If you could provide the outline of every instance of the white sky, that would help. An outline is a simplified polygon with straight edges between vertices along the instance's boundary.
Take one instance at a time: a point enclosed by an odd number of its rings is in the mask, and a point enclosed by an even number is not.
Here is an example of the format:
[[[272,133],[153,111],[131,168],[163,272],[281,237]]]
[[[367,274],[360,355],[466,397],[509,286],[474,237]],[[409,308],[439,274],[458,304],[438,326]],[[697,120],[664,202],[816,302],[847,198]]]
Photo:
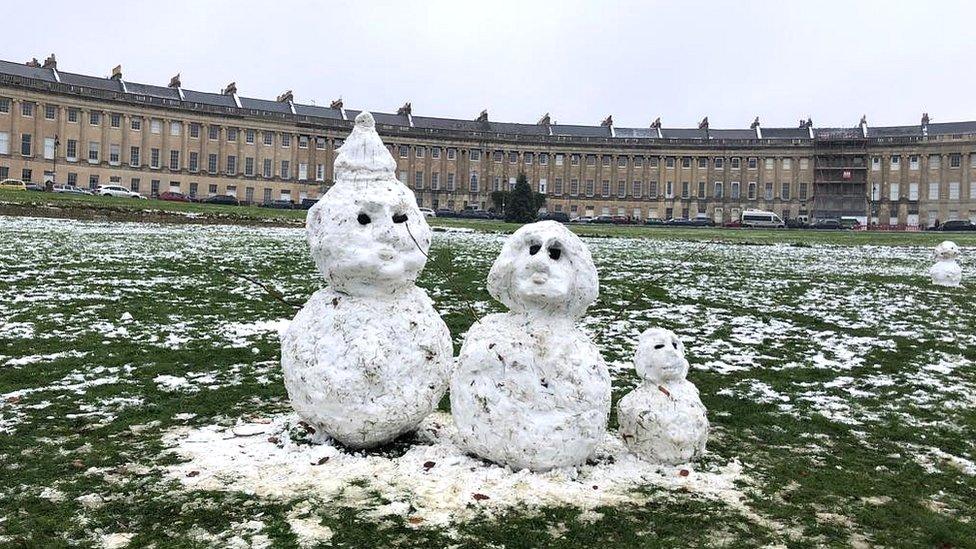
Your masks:
[[[0,58],[21,62],[55,52],[62,71],[108,76],[113,66],[122,63],[125,80],[164,85],[179,71],[185,88],[214,92],[236,80],[240,95],[273,99],[285,89],[293,89],[296,101],[325,104],[341,95],[349,108],[391,112],[411,100],[414,114],[472,119],[486,107],[492,120],[534,123],[547,111],[561,124],[597,124],[609,113],[617,126],[645,127],[659,115],[666,127],[693,127],[707,114],[712,127],[747,127],[757,114],[765,126],[791,126],[811,115],[816,126],[854,126],[864,113],[871,125],[917,124],[924,110],[936,121],[975,120],[976,2],[732,1],[647,2],[605,1],[348,1],[148,1],[50,0],[12,3],[4,8],[6,24]]]

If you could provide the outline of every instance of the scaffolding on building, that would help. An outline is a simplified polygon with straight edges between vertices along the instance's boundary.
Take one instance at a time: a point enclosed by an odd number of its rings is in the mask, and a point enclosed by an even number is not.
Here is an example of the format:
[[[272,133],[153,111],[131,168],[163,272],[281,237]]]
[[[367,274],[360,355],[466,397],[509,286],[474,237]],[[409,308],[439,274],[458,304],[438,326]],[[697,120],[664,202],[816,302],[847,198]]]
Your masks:
[[[855,217],[865,224],[868,212],[867,189],[867,176],[868,166],[867,141],[860,128],[844,129],[825,129],[817,130],[814,141],[814,187],[812,215],[814,220],[848,217]]]

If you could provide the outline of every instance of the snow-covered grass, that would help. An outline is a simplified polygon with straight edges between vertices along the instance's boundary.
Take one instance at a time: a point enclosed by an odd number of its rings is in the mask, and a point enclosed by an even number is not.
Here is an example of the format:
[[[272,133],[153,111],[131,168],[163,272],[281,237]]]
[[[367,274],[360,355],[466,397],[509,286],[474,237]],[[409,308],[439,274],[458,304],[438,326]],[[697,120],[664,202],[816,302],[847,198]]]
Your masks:
[[[660,470],[633,459],[611,435],[594,461],[578,470],[541,474],[513,473],[462,455],[452,443],[447,401],[414,437],[370,452],[350,453],[305,430],[288,408],[279,370],[277,334],[295,312],[230,272],[254,276],[300,304],[320,285],[299,229],[95,223],[0,217],[0,545],[185,546],[494,546],[883,545],[968,545],[976,536],[976,291],[976,248],[963,247],[964,289],[937,288],[928,284],[929,237],[913,236],[898,245],[850,245],[849,236],[751,231],[748,243],[677,238],[665,231],[645,231],[640,238],[586,238],[600,272],[602,294],[583,323],[612,367],[615,401],[637,383],[628,363],[639,333],[653,324],[672,329],[682,338],[713,427],[707,456],[701,462]],[[420,280],[447,321],[457,345],[474,318],[499,309],[484,289],[485,276],[504,239],[502,234],[436,231],[432,261]]]

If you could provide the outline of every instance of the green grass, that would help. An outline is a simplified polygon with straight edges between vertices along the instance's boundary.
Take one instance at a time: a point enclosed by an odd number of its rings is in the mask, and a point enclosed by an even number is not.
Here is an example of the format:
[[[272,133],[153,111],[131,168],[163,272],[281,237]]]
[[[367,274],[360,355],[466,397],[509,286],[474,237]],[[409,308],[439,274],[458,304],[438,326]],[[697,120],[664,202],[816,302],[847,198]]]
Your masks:
[[[330,546],[527,547],[848,546],[859,541],[885,546],[973,547],[976,536],[976,476],[931,455],[931,448],[976,462],[976,315],[972,271],[967,263],[966,289],[933,289],[926,280],[929,247],[941,234],[882,235],[877,247],[858,246],[871,234],[602,227],[573,228],[596,238],[587,240],[601,274],[601,296],[583,321],[613,370],[615,403],[636,382],[628,364],[636,334],[652,324],[675,329],[686,343],[695,381],[709,410],[713,430],[704,466],[740,458],[752,485],[742,486],[752,518],[718,501],[649,486],[650,503],[599,508],[595,519],[570,506],[528,512],[514,508],[498,518],[484,517],[446,529],[414,527],[397,518],[371,519],[361,510],[314,500],[312,515],[334,532]],[[279,547],[298,544],[286,518],[305,499],[275,500],[233,491],[186,491],[163,473],[178,458],[166,452],[160,436],[172,427],[232,424],[239,418],[272,416],[289,410],[278,367],[279,347],[274,333],[258,333],[239,346],[227,339],[221,325],[291,317],[291,309],[223,271],[228,268],[272,283],[291,300],[301,302],[320,286],[300,230],[77,222],[0,218],[5,233],[0,245],[0,387],[0,464],[0,547],[97,546],[103,533],[134,532],[133,547],[209,547],[230,545],[235,536],[254,541],[241,524],[259,519],[262,535]],[[439,233],[419,284],[429,291],[458,344],[474,320],[464,301],[480,315],[503,309],[485,292],[484,279],[502,241],[494,234]],[[159,375],[188,376],[211,373],[216,381],[193,392],[164,390],[155,380]],[[435,225],[510,232],[514,225],[437,219]],[[17,358],[66,352],[75,353],[13,365]],[[56,502],[40,496],[43,488],[55,488],[64,496]],[[103,501],[92,507],[75,498],[93,494]],[[760,387],[789,399],[764,397]],[[74,388],[79,382],[111,381]]]

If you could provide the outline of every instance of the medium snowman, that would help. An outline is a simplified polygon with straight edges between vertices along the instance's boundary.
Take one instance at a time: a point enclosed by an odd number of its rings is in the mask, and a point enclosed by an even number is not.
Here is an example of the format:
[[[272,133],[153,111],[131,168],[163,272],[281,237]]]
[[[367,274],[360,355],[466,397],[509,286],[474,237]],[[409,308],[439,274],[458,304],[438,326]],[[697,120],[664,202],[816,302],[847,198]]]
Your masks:
[[[929,273],[933,284],[942,286],[953,287],[960,286],[962,273],[961,268],[957,261],[960,254],[959,248],[953,241],[944,241],[935,248],[934,254],[937,261],[930,269]]]
[[[689,462],[704,453],[709,426],[705,409],[696,386],[686,379],[689,368],[682,343],[672,331],[652,327],[641,334],[634,360],[637,373],[643,381],[637,388],[623,397],[618,404],[619,434],[632,452],[648,462],[670,465],[675,465]]]
[[[335,185],[307,212],[307,237],[312,257],[327,286],[315,292],[282,336],[282,369],[291,404],[304,421],[350,448],[363,448],[385,443],[412,429],[437,406],[449,383],[453,351],[450,333],[425,292],[414,284],[424,266],[432,235],[411,191],[395,178],[395,161],[379,138],[372,115],[365,111],[356,117],[355,127],[339,151],[335,164]]]
[[[583,464],[604,438],[610,407],[610,375],[597,348],[575,324],[598,295],[598,275],[589,251],[580,239],[556,221],[544,221],[523,226],[507,239],[488,276],[488,292],[511,310],[507,313],[491,314],[473,325],[466,335],[451,383],[451,408],[462,448],[471,453],[510,468],[540,471]]]

